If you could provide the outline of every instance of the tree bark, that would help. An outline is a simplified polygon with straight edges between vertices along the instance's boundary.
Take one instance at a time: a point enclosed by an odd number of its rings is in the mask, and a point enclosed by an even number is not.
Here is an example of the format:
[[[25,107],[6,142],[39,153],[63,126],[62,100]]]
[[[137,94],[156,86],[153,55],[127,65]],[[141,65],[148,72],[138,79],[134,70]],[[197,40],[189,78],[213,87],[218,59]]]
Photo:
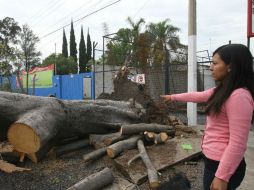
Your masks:
[[[105,169],[96,173],[95,173],[80,181],[71,187],[66,190],[98,190],[109,184],[113,183],[114,179],[114,177],[112,172],[109,168],[105,168]]]
[[[114,133],[106,134],[99,134],[101,135],[95,134],[93,134],[89,135],[90,144],[94,146],[95,149],[98,149],[112,144],[121,140],[123,140],[127,138],[127,136],[124,136],[122,135],[118,132]]]
[[[143,123],[139,123],[137,124],[130,124],[122,125],[120,131],[121,135],[126,135],[142,133],[146,131],[158,133],[163,132],[165,132],[169,133],[173,131],[173,127],[172,126],[156,124],[156,123],[149,124]]]
[[[107,149],[107,153],[109,157],[114,158],[123,152],[123,151],[135,148],[137,144],[137,141],[143,137],[139,135],[137,135],[125,140],[117,142],[117,143],[110,145]]]
[[[151,161],[147,153],[142,140],[138,140],[137,145],[139,150],[139,154],[137,155],[132,159],[128,162],[128,165],[132,164],[130,163],[132,162],[138,158],[141,158],[147,169],[147,173],[150,186],[151,189],[156,189],[158,188],[160,183],[159,184],[158,173]]]
[[[84,154],[83,156],[83,160],[86,162],[92,161],[96,160],[105,155],[106,155],[107,151],[107,147],[103,147],[87,154]]]
[[[50,97],[41,97],[5,92],[0,91],[0,119],[9,122],[4,122],[4,125],[12,123],[10,127],[6,126],[1,126],[1,128],[8,128],[7,136],[9,141],[14,147],[19,152],[35,156],[37,161],[44,157],[48,150],[58,141],[65,138],[90,134],[102,134],[119,130],[121,125],[141,122],[144,112],[138,107],[133,107],[134,104],[129,102],[105,100],[85,101],[72,101],[60,100]],[[36,158],[37,153],[40,153],[40,157]]]
[[[58,157],[66,153],[73,151],[89,146],[89,140],[87,139],[84,139],[68,144],[58,147],[55,148],[56,157]]]

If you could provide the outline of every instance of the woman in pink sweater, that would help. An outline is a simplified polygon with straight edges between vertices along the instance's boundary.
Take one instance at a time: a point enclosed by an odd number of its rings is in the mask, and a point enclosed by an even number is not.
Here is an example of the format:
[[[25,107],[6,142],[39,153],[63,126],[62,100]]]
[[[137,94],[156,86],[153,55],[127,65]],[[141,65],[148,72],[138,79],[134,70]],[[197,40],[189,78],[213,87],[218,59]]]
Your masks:
[[[214,53],[210,68],[213,77],[217,85],[216,87],[202,92],[195,92],[179,94],[167,95],[160,96],[167,102],[173,101],[192,102],[198,103],[202,101],[207,103],[206,111],[207,117],[205,130],[201,145],[205,164],[203,184],[204,182],[204,190],[234,190],[239,186],[243,179],[245,174],[246,164],[244,158],[249,130],[252,122],[254,106],[254,83],[253,60],[252,56],[249,50],[246,46],[239,44],[230,44],[219,47]]]

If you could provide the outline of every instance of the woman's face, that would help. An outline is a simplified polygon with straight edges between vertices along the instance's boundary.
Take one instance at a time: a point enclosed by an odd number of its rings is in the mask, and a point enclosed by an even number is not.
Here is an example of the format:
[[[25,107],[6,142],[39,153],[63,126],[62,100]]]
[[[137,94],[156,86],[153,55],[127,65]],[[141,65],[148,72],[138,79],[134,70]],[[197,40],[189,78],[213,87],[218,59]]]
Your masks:
[[[225,63],[220,57],[219,54],[216,53],[213,57],[212,59],[212,63],[210,67],[210,69],[212,73],[212,77],[213,77],[215,81],[221,81],[219,82],[223,81],[230,71],[230,66],[226,64]]]

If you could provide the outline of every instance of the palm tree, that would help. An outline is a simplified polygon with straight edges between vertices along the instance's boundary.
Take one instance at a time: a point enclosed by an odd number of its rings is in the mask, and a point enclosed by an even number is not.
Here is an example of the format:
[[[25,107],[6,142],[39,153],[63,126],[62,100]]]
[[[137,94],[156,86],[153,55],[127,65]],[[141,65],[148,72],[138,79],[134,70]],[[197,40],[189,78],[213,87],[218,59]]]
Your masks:
[[[164,54],[164,56],[167,51],[168,53],[168,48],[174,50],[174,51],[181,46],[178,34],[177,34],[180,30],[179,28],[174,26],[169,23],[170,21],[169,19],[165,19],[164,21],[156,23],[150,23],[147,28],[148,33],[149,32],[154,43],[154,50],[155,54],[157,52],[156,49],[157,47],[157,50],[163,51]]]
[[[145,22],[146,21],[142,18],[141,18],[136,22],[135,22],[130,18],[132,17],[127,17],[127,21],[130,25],[131,27],[130,31],[131,29],[131,36],[132,48],[132,52],[129,52],[129,56],[132,58],[129,58],[133,64],[134,63],[137,67],[137,47],[139,35],[140,35],[141,27]]]
[[[140,32],[140,31],[142,24],[146,23],[144,22],[146,21],[142,18],[141,18],[136,22],[135,22],[130,18],[132,17],[127,17],[127,22],[130,24],[132,32],[133,40],[134,42],[136,37],[137,38]]]
[[[181,46],[180,41],[178,34],[180,30],[179,28],[174,26],[169,23],[170,21],[169,19],[165,19],[164,21],[156,23],[150,23],[147,28],[148,33],[151,35],[151,38],[153,42],[153,52],[152,56],[154,61],[158,63],[162,63],[165,62],[165,89],[165,93],[166,95],[169,91],[169,59],[171,58],[171,54],[169,52],[169,48],[175,51]]]

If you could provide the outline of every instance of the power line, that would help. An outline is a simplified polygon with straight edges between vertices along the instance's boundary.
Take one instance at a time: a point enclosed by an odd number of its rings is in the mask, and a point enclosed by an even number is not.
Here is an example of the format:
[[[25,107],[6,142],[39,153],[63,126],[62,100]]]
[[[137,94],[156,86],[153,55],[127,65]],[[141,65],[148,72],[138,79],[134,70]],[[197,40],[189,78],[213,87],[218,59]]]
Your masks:
[[[60,1],[56,1],[56,2],[44,11],[43,11],[36,16],[31,17],[34,18],[35,18],[31,23],[34,27],[38,25],[40,23],[44,21],[46,17],[47,17],[53,13],[54,13],[54,9],[55,10],[62,6],[63,4],[64,6],[64,3]]]
[[[67,23],[65,18],[69,18],[71,14],[72,15],[76,15],[77,16],[73,16],[71,17],[75,20],[78,16],[79,17],[85,13],[83,12],[88,12],[88,9],[90,12],[90,9],[94,9],[96,8],[98,4],[100,4],[102,0],[99,0],[99,2],[94,4],[90,4],[94,2],[95,1],[90,1],[88,5],[87,2],[81,6],[77,9],[76,9],[66,16],[56,21],[55,23],[58,23],[59,26],[64,25],[71,22],[68,21]],[[39,36],[41,36],[46,33],[53,30],[51,29],[53,26],[54,25],[51,25],[49,30],[49,28],[48,28],[43,31],[39,33]],[[89,7],[87,7],[84,11],[83,7],[86,3],[86,6],[89,5]],[[80,10],[82,9],[82,14],[79,13],[81,13]],[[78,9],[79,11],[77,11]]]
[[[149,0],[148,0],[141,6],[143,7],[140,7],[134,15],[133,18],[135,18],[138,13],[151,1]]]
[[[114,2],[99,9],[93,12],[88,14],[81,18],[74,21],[72,22],[75,23],[83,19],[96,13],[102,10],[115,4],[121,1],[122,0],[118,0]],[[66,25],[65,25],[47,34],[41,37],[42,38],[44,38],[58,31],[63,29],[63,28],[68,26],[72,24],[68,24]]]

